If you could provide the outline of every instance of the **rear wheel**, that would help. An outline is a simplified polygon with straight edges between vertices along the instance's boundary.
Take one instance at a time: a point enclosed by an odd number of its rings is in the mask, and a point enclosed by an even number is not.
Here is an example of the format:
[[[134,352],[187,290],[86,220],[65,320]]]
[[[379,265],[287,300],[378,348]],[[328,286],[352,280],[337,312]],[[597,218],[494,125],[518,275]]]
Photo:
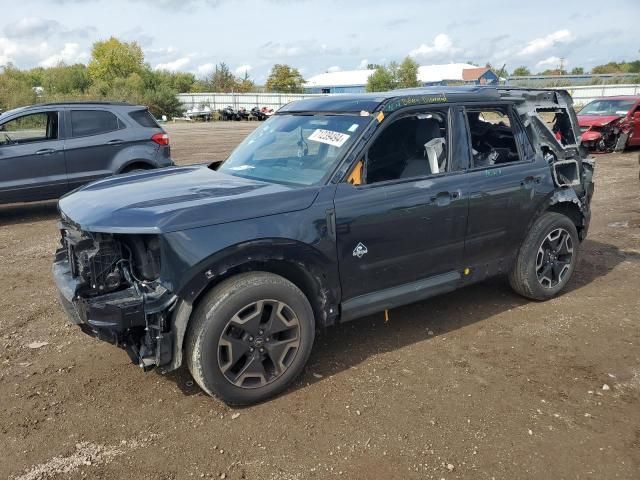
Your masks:
[[[514,266],[509,276],[509,280],[512,287],[516,292],[528,298],[539,300],[545,300],[554,297],[565,287],[572,275],[576,265],[579,243],[578,233],[572,220],[562,214],[551,212],[546,212],[533,225],[521,247]]]
[[[302,370],[311,351],[315,332],[313,311],[305,295],[292,283],[280,276],[262,272],[237,275],[223,282],[208,293],[194,312],[186,339],[187,364],[195,380],[207,393],[217,396],[227,403],[238,405],[256,403],[277,394],[286,388]]]
[[[126,173],[139,172],[152,169],[153,167],[145,163],[135,163],[124,168],[121,173]]]

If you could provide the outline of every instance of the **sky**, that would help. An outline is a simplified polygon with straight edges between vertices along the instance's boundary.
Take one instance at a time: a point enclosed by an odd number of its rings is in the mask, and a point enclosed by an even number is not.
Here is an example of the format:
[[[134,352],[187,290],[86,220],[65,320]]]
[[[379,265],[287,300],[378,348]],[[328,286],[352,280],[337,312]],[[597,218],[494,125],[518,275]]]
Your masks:
[[[565,68],[589,67],[610,61],[640,59],[640,37],[637,33],[637,23],[640,18],[640,0],[520,1],[412,0],[50,0],[0,0],[0,66],[10,62],[19,67],[53,66],[62,60],[66,63],[88,62],[93,42],[114,36],[122,40],[138,42],[152,68],[191,72],[203,78],[220,62],[224,62],[239,75],[247,74],[258,83],[263,83],[273,63],[286,63],[299,69],[305,78],[329,71],[359,69],[370,63],[387,63],[409,55],[421,64],[474,62],[483,66],[488,61],[499,70],[505,63],[507,72],[523,64],[534,72],[557,67],[562,57]]]

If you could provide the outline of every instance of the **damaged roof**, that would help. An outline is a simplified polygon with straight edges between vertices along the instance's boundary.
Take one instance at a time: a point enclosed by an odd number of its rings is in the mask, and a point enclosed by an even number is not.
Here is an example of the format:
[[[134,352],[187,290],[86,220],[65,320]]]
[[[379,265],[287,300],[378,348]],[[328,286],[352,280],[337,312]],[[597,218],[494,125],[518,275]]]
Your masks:
[[[496,87],[476,86],[438,86],[436,87],[423,87],[382,92],[355,94],[345,94],[314,97],[292,102],[279,109],[277,113],[314,112],[343,112],[358,113],[363,111],[368,112],[373,112],[383,103],[392,99],[415,98],[414,105],[465,101],[469,102],[484,101],[495,101],[500,99],[500,93]]]
[[[572,105],[573,103],[567,91],[563,89],[548,89],[496,86],[438,86],[401,89],[385,92],[318,96],[292,102],[280,108],[277,114],[314,112],[349,113],[374,112],[384,103],[384,110],[388,111],[411,105],[432,105],[440,103],[471,102],[493,102],[506,99],[518,103],[529,102],[533,105]]]

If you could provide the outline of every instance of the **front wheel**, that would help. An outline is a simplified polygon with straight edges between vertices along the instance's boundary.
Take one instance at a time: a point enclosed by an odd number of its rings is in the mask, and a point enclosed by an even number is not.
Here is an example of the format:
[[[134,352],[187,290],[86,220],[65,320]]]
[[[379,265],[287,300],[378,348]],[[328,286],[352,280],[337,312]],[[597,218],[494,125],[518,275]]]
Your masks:
[[[187,364],[192,375],[201,388],[211,395],[217,396],[228,404],[243,405],[259,402],[277,394],[286,388],[302,371],[311,351],[315,333],[315,323],[312,309],[305,295],[292,283],[280,276],[263,272],[254,272],[235,276],[223,282],[208,293],[195,310],[187,333],[186,344]]]
[[[579,245],[579,237],[575,226],[571,219],[561,214],[553,212],[547,212],[536,221],[530,230],[518,253],[514,266],[509,275],[509,281],[512,288],[518,293],[528,298],[536,300],[546,300],[554,297],[565,287],[572,275],[576,264]]]

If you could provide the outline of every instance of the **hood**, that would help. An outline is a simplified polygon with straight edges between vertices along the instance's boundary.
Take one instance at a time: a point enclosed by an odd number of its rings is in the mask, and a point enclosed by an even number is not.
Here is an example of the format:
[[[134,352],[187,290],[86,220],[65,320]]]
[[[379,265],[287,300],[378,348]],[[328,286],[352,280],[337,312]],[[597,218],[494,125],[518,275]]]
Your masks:
[[[623,117],[616,115],[577,115],[578,121],[580,127],[603,126],[617,120],[621,119]]]
[[[312,204],[320,187],[295,188],[232,176],[214,171],[205,166],[184,167],[168,168],[112,177],[82,187],[61,198],[59,202],[59,208],[64,220],[69,221],[85,231],[109,233],[162,233],[271,215],[306,209]]]

